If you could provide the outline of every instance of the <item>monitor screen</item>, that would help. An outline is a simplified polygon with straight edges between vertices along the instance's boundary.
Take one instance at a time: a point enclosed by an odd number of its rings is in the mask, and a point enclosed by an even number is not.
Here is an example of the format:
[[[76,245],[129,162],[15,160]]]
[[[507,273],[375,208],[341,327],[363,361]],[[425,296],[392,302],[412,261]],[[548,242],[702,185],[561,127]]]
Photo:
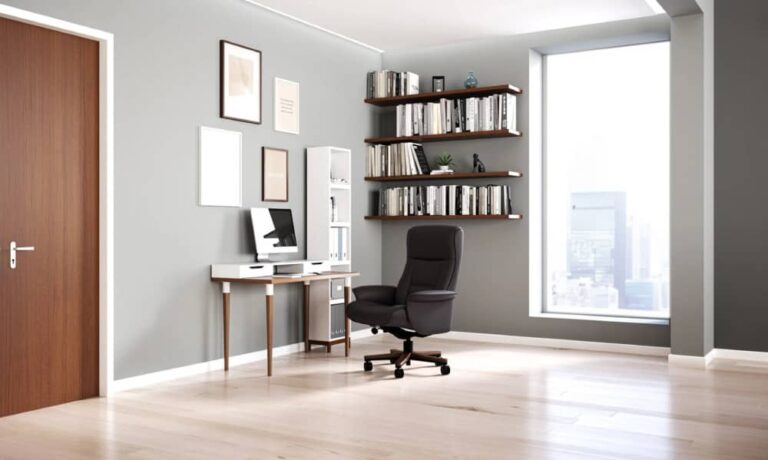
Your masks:
[[[265,255],[273,253],[285,253],[298,252],[297,239],[295,233],[291,209],[282,209],[252,208],[251,213],[252,223],[257,255]]]

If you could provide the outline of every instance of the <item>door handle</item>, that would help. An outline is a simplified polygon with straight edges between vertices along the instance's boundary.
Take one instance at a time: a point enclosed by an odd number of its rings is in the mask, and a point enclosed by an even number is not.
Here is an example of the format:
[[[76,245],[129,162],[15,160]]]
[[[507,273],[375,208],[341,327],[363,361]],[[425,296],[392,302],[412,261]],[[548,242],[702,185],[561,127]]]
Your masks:
[[[10,241],[10,268],[15,270],[17,263],[17,257],[16,253],[19,251],[26,251],[28,252],[35,251],[35,246],[25,246],[19,247],[15,241]]]

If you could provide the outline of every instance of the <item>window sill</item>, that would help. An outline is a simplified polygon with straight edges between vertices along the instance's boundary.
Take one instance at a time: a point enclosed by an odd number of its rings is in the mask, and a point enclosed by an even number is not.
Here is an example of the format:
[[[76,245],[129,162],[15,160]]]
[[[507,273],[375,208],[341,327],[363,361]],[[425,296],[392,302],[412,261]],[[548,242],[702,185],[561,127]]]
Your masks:
[[[669,325],[670,322],[668,318],[637,318],[612,316],[590,315],[541,312],[531,312],[529,316],[534,318],[559,319],[593,321],[597,321],[617,323],[641,324],[656,325]]]

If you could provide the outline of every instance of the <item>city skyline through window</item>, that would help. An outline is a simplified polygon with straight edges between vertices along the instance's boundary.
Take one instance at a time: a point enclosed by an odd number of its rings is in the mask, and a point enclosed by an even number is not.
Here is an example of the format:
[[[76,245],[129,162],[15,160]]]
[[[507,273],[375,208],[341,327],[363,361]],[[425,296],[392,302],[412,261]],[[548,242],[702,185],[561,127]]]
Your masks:
[[[544,298],[546,312],[635,317],[669,318],[669,310],[669,42],[662,42],[546,56],[545,66],[545,173]]]

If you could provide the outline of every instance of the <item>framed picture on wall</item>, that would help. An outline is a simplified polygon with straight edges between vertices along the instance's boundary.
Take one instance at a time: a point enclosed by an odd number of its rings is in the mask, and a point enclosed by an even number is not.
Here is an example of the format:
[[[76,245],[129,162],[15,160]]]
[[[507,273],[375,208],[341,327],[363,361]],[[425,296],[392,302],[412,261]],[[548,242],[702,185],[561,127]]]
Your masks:
[[[268,147],[262,147],[262,201],[273,201],[288,202],[288,150]]]
[[[275,78],[274,93],[274,119],[276,131],[294,134],[299,134],[300,107],[299,92],[299,83],[284,79],[279,78]]]
[[[262,116],[262,59],[260,51],[232,43],[221,39],[220,44],[220,117],[250,123],[260,124]]]
[[[242,175],[241,171],[242,163],[242,136],[240,132],[201,126],[199,130],[199,193],[199,202],[201,206],[219,206],[240,207],[242,203],[242,194],[241,189]]]

